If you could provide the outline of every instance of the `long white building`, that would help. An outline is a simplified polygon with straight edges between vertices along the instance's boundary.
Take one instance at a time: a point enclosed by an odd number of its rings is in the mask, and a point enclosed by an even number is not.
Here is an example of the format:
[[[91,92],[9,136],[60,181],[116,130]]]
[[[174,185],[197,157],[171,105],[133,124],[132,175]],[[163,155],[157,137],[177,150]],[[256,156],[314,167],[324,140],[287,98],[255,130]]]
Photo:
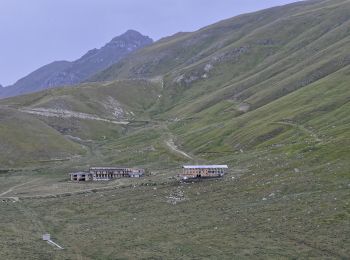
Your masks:
[[[144,176],[146,170],[138,168],[116,167],[91,167],[88,172],[80,172],[70,173],[70,177],[71,181],[107,181],[120,178],[138,178]]]
[[[227,173],[228,167],[227,165],[186,165],[184,166],[183,167],[183,171],[181,175],[180,173],[180,176],[183,180],[201,178],[216,178],[224,176]]]

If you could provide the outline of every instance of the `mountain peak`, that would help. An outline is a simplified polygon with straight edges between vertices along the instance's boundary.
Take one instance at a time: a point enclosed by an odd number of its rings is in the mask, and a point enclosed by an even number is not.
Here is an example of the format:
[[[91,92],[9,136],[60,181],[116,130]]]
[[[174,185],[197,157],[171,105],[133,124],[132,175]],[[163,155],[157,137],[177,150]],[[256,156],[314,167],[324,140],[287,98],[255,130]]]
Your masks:
[[[128,30],[120,36],[126,35],[130,35],[143,36],[141,33],[135,30],[131,29]]]
[[[110,43],[121,42],[119,41],[124,41],[132,43],[137,42],[143,45],[145,44],[149,44],[153,43],[153,41],[150,37],[146,36],[135,30],[129,29],[131,30],[128,30],[124,33],[120,35],[113,38]]]
[[[16,82],[12,87],[6,89],[6,93],[5,93],[5,88],[0,88],[1,92],[0,97],[5,97],[28,93],[49,88],[67,85],[72,85],[86,81],[90,77],[116,63],[130,53],[140,48],[144,47],[153,43],[153,41],[150,37],[142,35],[140,32],[133,30],[129,30],[124,33],[114,38],[108,43],[100,49],[95,48],[89,51],[79,59],[72,62],[62,61],[57,61],[42,67]]]

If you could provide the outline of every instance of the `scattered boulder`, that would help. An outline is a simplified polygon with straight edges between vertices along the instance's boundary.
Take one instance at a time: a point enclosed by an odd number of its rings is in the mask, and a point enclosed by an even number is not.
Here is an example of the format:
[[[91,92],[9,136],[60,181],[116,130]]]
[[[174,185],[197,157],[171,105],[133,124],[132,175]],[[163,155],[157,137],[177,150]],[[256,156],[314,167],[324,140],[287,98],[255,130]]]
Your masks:
[[[176,205],[178,203],[188,200],[184,195],[184,191],[183,191],[181,186],[180,185],[177,189],[168,196],[166,197],[167,201],[167,203],[174,205]]]

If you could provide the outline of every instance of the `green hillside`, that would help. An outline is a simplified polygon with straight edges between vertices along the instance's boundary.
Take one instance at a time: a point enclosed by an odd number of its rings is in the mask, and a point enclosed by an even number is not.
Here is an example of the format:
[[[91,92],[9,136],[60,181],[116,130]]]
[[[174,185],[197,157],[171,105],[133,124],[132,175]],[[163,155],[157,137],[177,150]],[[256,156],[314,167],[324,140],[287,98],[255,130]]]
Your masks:
[[[0,112],[0,132],[1,140],[0,145],[1,149],[0,163],[2,168],[8,167],[15,168],[25,165],[37,164],[41,161],[47,161],[59,159],[70,159],[84,154],[84,149],[79,145],[65,138],[57,131],[51,128],[41,121],[35,118],[18,112],[12,109],[1,107]]]
[[[99,84],[89,84],[74,88],[69,87],[48,90],[33,94],[6,99],[1,101],[1,137],[1,162],[4,167],[17,167],[29,162],[33,163],[37,161],[76,158],[72,155],[87,154],[88,147],[83,146],[94,141],[104,141],[120,137],[126,130],[129,124],[137,124],[136,120],[144,119],[144,112],[157,101],[160,87],[160,82],[151,82],[143,80],[130,80]]]
[[[274,8],[229,19],[202,29],[197,32],[177,35],[161,40],[150,46],[139,51],[91,79],[97,81],[111,80],[120,78],[155,77],[163,77],[166,91],[163,96],[161,109],[165,110],[175,106],[174,113],[179,114],[196,112],[203,107],[228,99],[247,103],[253,108],[257,108],[326,76],[344,67],[349,65],[349,32],[348,34],[350,6],[348,1],[308,1]]]
[[[350,173],[350,56],[350,1],[323,1],[302,2],[235,17],[191,33],[180,33],[163,39],[130,55],[125,59],[77,87],[60,88],[0,101],[0,164],[0,201],[3,200],[0,224],[0,232],[5,238],[0,238],[0,258],[9,259],[27,258],[60,259],[347,259],[350,254]],[[136,166],[148,169],[146,178],[94,183],[73,183],[68,181],[68,172],[85,170],[90,166]],[[184,164],[203,164],[229,164],[230,171],[223,179],[181,184],[176,178]],[[41,235],[48,231],[65,250],[57,250],[40,240]]]

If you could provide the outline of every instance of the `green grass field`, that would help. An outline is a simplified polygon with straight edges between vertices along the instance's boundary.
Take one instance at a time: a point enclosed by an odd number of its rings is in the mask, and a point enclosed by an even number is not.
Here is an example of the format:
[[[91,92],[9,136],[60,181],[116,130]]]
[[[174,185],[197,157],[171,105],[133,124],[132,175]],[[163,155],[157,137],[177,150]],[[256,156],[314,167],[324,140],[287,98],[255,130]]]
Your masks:
[[[13,173],[1,176],[1,183],[7,183],[6,187],[32,180],[38,180],[13,190],[8,196],[22,196],[18,202],[7,200],[1,203],[1,259],[17,259],[24,255],[29,259],[164,259],[190,259],[275,258],[315,258],[346,259],[349,254],[349,238],[350,196],[347,172],[340,171],[350,166],[335,162],[325,165],[307,163],[301,167],[300,159],[287,156],[277,150],[247,153],[241,153],[234,156],[223,156],[219,163],[229,162],[232,171],[223,179],[184,184],[170,178],[177,173],[176,169],[154,171],[152,175],[138,180],[125,180],[108,183],[69,183],[65,172],[53,173],[48,177],[49,172]],[[60,251],[41,241],[41,235],[48,231],[55,241],[66,249]],[[88,189],[80,194],[75,192]],[[36,198],[37,194],[45,197]]]

